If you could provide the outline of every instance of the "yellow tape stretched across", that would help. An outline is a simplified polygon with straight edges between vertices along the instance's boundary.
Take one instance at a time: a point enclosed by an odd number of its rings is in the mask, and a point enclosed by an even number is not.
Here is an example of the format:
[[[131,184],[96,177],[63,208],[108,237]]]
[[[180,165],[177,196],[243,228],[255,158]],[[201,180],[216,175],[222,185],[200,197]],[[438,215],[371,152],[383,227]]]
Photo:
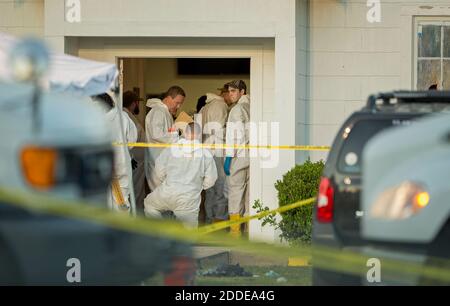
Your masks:
[[[176,221],[151,219],[140,217],[132,218],[126,214],[111,211],[105,208],[106,204],[101,207],[92,203],[84,203],[59,199],[40,193],[32,193],[19,190],[9,191],[0,187],[0,203],[10,205],[37,213],[41,213],[55,216],[93,222],[107,226],[114,229],[152,236],[159,236],[191,243],[198,243],[215,245],[219,245],[223,247],[237,247],[243,251],[251,252],[256,249],[270,256],[280,257],[283,256],[308,256],[310,252],[309,248],[295,250],[281,246],[275,246],[264,243],[251,242],[241,239],[234,239],[223,233],[217,233],[206,235],[197,229],[193,229],[187,228]]]
[[[254,219],[259,219],[264,217],[270,215],[277,213],[281,213],[300,207],[305,205],[312,204],[315,200],[315,198],[311,198],[304,200],[300,201],[268,211],[265,211],[255,215],[243,217],[237,220],[229,221],[224,221],[209,225],[205,226],[199,228],[199,231],[205,234],[224,229],[234,224],[239,224],[247,222]]]
[[[110,211],[105,208],[88,204],[52,198],[43,194],[26,192],[19,190],[10,191],[0,187],[0,203],[4,205],[11,205],[34,212],[98,223],[113,229],[154,236],[158,236],[193,243],[216,245],[254,254],[279,258],[307,256],[313,255],[313,266],[319,268],[351,274],[365,276],[368,271],[367,262],[369,255],[328,247],[312,247],[305,245],[294,247],[290,247],[232,238],[224,233],[215,233],[206,235],[200,230],[186,228],[176,222],[145,219],[140,217],[131,219],[128,215]],[[450,284],[450,260],[432,259],[435,265],[425,265],[403,260],[397,260],[386,258],[379,258],[382,263],[382,274],[395,277],[399,275],[416,277],[419,275],[431,280]]]
[[[286,145],[275,146],[269,145],[237,145],[215,144],[181,144],[173,143],[175,144],[165,143],[130,143],[124,144],[115,142],[112,146],[121,146],[126,145],[130,147],[162,148],[177,147],[181,148],[186,147],[204,148],[211,149],[256,149],[285,150],[308,151],[329,151],[331,147],[327,146],[308,146]]]

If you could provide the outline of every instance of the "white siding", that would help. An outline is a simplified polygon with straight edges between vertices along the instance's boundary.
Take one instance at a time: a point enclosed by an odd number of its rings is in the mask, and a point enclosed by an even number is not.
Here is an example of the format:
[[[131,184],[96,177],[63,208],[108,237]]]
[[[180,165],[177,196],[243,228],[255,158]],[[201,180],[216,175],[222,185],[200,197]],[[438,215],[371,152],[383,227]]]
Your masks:
[[[6,0],[0,0],[0,31],[3,32],[18,36],[31,35],[40,37],[44,37],[44,0],[31,0],[20,2],[22,1]]]
[[[328,0],[315,0],[309,2],[309,34],[310,92],[309,101],[310,105],[309,114],[310,121],[309,130],[311,144],[322,145],[330,145],[339,127],[351,112],[363,106],[369,94],[381,91],[412,88],[411,56],[412,52],[410,40],[413,38],[412,15],[425,16],[429,14],[448,14],[449,1],[381,0],[381,23],[369,23],[365,17],[369,9],[365,0],[348,0],[344,1]],[[313,159],[326,158],[326,153],[311,153]]]

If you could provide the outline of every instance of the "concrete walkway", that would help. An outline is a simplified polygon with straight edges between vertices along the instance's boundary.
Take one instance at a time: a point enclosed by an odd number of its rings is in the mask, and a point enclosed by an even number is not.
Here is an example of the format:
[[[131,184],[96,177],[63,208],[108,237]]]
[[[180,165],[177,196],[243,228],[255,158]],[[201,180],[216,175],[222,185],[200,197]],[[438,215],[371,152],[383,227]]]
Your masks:
[[[200,246],[194,246],[194,256],[200,269],[206,269],[216,267],[221,264],[231,264],[233,265],[238,264],[242,266],[288,266],[288,259],[271,258],[268,256],[257,255],[241,252],[220,247]]]

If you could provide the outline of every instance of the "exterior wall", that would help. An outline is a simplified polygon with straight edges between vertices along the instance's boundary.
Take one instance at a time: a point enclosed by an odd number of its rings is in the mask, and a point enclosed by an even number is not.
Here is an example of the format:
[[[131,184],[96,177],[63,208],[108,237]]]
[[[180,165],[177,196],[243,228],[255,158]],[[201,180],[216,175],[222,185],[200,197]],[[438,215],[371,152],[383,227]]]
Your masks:
[[[310,67],[309,102],[309,133],[312,145],[330,145],[338,129],[347,116],[364,105],[368,95],[372,93],[397,89],[413,89],[413,81],[413,16],[450,15],[449,0],[420,1],[416,0],[381,0],[381,23],[369,23],[366,18],[368,9],[366,0],[348,0],[344,1],[328,0],[312,0],[309,5],[309,63]],[[326,158],[326,153],[312,153],[313,159]]]
[[[295,60],[296,72],[296,125],[295,129],[296,133],[296,145],[307,145],[311,143],[310,139],[309,130],[310,121],[309,118],[309,110],[310,106],[309,99],[310,95],[309,86],[309,76],[310,72],[309,57],[309,0],[297,0],[296,7],[296,22],[295,26],[296,32],[296,56]],[[305,151],[296,151],[296,163],[299,164],[303,163],[309,155],[309,152]]]
[[[0,0],[0,32],[4,32],[16,36],[31,35],[39,37],[44,37],[44,0],[29,0],[25,1],[9,0]]]

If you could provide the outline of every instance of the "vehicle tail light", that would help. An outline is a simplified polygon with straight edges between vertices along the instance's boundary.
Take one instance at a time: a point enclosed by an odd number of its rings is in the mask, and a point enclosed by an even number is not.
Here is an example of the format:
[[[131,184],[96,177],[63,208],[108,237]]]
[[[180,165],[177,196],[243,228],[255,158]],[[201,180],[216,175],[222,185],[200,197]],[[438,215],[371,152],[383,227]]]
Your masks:
[[[317,203],[317,212],[316,216],[318,221],[324,223],[329,223],[333,221],[333,216],[334,194],[334,190],[329,179],[330,178],[322,177],[320,182],[318,198]]]

